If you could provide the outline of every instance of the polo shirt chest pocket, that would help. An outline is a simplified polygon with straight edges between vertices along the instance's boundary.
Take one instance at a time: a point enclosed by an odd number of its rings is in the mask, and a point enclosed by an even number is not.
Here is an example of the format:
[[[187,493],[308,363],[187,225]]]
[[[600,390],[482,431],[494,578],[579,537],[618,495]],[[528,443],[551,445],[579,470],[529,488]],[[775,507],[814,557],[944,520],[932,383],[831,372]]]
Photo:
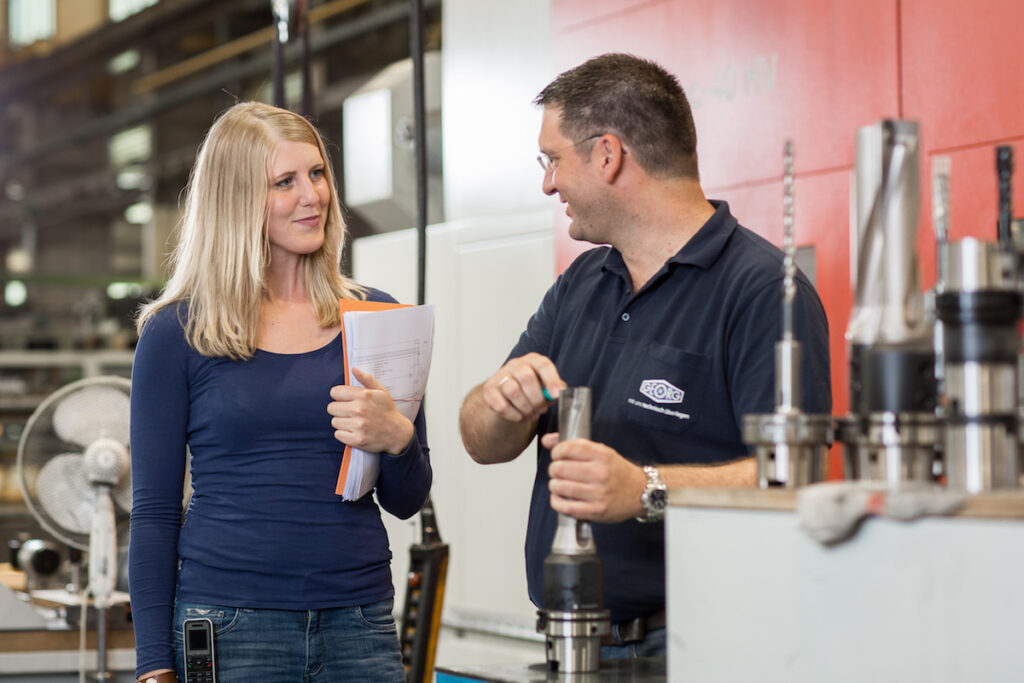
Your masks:
[[[706,387],[711,367],[711,357],[656,343],[650,343],[638,353],[627,382],[624,410],[629,421],[642,426],[679,434],[688,430],[699,421]]]

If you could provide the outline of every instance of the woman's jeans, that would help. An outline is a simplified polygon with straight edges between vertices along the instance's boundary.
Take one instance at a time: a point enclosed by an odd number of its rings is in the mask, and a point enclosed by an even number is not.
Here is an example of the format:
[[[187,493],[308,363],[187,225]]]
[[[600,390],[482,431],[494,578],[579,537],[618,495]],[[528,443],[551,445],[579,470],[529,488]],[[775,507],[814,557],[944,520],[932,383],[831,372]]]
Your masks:
[[[184,682],[183,621],[189,618],[209,618],[213,624],[217,683],[302,683],[306,682],[363,681],[404,683],[405,676],[393,613],[393,599],[388,599],[371,605],[303,611],[235,608],[193,603],[176,602],[173,628],[178,680]]]

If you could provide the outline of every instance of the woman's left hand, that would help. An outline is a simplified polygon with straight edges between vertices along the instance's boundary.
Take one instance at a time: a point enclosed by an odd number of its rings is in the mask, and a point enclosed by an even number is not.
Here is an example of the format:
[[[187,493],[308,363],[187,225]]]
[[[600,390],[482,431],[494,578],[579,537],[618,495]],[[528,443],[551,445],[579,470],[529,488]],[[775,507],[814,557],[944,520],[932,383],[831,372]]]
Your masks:
[[[383,452],[396,454],[403,452],[413,438],[414,428],[411,422],[398,411],[388,392],[373,376],[353,367],[353,375],[364,386],[339,385],[331,388],[330,395],[333,400],[328,404],[327,411],[332,417],[331,423],[335,430],[335,438],[344,444],[369,452]]]

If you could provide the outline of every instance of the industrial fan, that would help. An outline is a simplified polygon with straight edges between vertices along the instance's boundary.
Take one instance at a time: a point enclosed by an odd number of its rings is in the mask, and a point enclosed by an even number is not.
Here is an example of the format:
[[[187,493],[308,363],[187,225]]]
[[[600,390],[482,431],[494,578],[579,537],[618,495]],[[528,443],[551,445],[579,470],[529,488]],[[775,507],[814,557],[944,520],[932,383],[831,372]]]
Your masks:
[[[131,486],[129,448],[129,380],[120,377],[102,376],[72,382],[53,393],[40,404],[28,420],[19,443],[17,458],[17,473],[26,504],[43,527],[55,537],[73,547],[88,551],[88,591],[99,613],[97,622],[101,674],[105,667],[105,609],[111,602],[117,578],[117,538],[126,538],[131,507]],[[80,620],[85,623],[84,605]]]

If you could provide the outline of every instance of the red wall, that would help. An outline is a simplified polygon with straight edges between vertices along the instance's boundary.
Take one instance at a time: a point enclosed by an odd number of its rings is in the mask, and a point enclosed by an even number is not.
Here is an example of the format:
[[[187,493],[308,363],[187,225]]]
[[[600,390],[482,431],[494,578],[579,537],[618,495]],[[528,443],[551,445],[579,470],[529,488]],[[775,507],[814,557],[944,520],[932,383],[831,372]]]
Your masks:
[[[849,254],[849,190],[856,129],[886,117],[918,120],[922,142],[920,252],[924,288],[932,285],[935,271],[930,196],[931,157],[941,155],[951,157],[951,239],[973,236],[994,240],[998,198],[994,149],[997,144],[1013,144],[1015,156],[1014,215],[1024,215],[1024,2],[1017,0],[858,0],[552,0],[552,37],[557,70],[568,68],[598,53],[623,51],[654,59],[678,76],[694,107],[702,181],[708,197],[728,200],[740,222],[780,245],[782,234],[782,148],[788,137],[795,145],[795,230],[798,244],[816,246],[817,286],[829,317],[835,414],[848,410],[848,374],[844,334],[851,305]],[[566,266],[581,248],[559,229],[556,244],[559,271]]]

